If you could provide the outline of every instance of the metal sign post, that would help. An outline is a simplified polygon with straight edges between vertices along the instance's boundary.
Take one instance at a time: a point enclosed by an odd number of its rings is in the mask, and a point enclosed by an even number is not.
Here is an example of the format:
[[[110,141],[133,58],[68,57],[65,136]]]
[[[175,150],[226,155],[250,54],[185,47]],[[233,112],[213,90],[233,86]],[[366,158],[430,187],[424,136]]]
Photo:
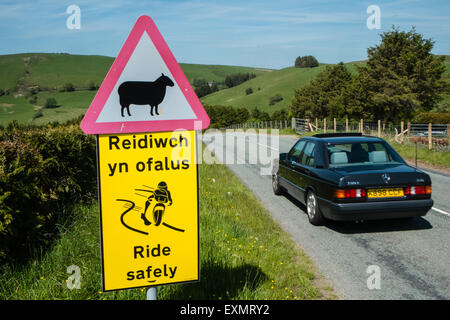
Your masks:
[[[146,300],[158,300],[157,297],[157,286],[151,286],[153,287],[149,287],[146,292]]]

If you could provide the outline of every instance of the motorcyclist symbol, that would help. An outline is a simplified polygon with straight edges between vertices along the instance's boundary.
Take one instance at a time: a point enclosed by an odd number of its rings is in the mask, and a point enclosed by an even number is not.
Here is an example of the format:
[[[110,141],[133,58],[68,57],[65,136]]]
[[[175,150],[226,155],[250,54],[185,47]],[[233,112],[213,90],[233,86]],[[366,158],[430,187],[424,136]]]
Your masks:
[[[125,199],[116,199],[116,201],[125,202],[124,206],[126,209],[121,215],[120,220],[122,224],[128,229],[139,233],[148,235],[147,231],[142,230],[142,225],[145,227],[153,224],[153,225],[157,227],[161,225],[176,231],[183,232],[186,230],[175,227],[167,223],[162,221],[168,207],[172,206],[173,202],[171,194],[165,181],[160,181],[156,188],[144,185],[142,186],[146,189],[140,188],[135,188],[136,195],[147,198],[144,205],[144,210],[136,205],[134,201]],[[143,221],[141,226],[137,225],[132,226],[125,222],[125,215],[129,214],[132,211],[136,211],[140,212],[140,219]],[[151,218],[148,217],[151,211]],[[149,210],[152,206],[153,204],[153,209]],[[140,193],[147,193],[144,195]]]

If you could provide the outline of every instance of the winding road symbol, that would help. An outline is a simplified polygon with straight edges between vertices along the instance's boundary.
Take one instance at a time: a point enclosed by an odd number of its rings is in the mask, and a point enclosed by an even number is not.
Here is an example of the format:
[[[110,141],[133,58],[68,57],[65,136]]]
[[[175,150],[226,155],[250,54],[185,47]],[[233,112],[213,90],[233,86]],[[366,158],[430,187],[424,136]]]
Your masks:
[[[134,189],[137,191],[142,191],[151,193],[148,197],[140,194],[136,193],[138,195],[143,196],[148,198],[145,204],[145,208],[144,212],[139,215],[143,221],[144,226],[148,226],[152,223],[147,219],[145,218],[145,214],[152,200],[156,200],[156,203],[154,207],[153,212],[154,225],[157,226],[162,225],[175,231],[182,232],[186,230],[175,227],[163,221],[161,224],[162,216],[165,210],[165,206],[164,204],[170,200],[169,205],[173,203],[170,194],[167,190],[166,182],[159,182],[158,187],[165,184],[166,188],[165,191],[168,196],[166,198],[161,195],[161,189],[152,190],[153,188],[146,186],[145,187],[151,190],[143,189]],[[125,209],[120,216],[120,221],[123,226],[130,230],[142,234],[146,235],[150,234],[146,231],[141,229],[136,226],[131,226],[125,222],[125,215],[134,213],[131,211],[141,211],[142,207],[137,207],[134,201],[126,199],[116,199],[116,201],[122,202],[126,203],[124,205]]]

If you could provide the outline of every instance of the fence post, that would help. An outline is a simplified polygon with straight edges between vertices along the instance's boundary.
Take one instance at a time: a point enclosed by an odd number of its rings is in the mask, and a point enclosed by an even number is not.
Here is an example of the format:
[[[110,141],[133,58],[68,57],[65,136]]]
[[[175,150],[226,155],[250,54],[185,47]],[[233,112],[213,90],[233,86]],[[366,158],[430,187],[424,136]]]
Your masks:
[[[432,150],[432,123],[429,123],[428,126],[428,149],[431,150]]]
[[[319,130],[318,125],[318,118],[316,118],[315,121],[315,125],[317,132]]]
[[[378,129],[377,127],[378,131],[378,136],[380,139],[381,135],[381,120],[378,120]]]
[[[334,132],[335,134],[337,129],[336,124],[336,118],[332,119],[334,120]]]
[[[324,133],[326,133],[327,125],[326,127],[326,122],[327,118],[324,118]]]
[[[291,122],[291,126],[294,131],[296,128],[296,123],[295,118],[292,118]]]
[[[348,117],[345,119],[346,123],[346,130],[345,128],[346,131],[345,132],[347,133],[349,129],[348,122]]]
[[[404,121],[401,121],[401,125],[400,130],[401,132],[400,135],[401,133],[400,140],[403,145],[404,139]]]
[[[407,122],[407,137],[409,137],[411,132],[411,122]]]
[[[363,123],[363,119],[360,119],[360,130],[361,134],[364,134]]]

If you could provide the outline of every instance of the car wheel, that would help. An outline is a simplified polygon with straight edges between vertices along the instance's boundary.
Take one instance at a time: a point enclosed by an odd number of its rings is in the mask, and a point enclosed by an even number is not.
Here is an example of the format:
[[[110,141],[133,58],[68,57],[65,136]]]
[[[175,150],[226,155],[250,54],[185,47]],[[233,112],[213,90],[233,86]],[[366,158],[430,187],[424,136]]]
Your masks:
[[[273,191],[275,195],[282,195],[283,193],[283,191],[279,184],[279,178],[277,173],[276,173],[272,175],[272,183]]]
[[[319,207],[319,204],[316,196],[314,192],[313,191],[309,191],[307,195],[307,199],[306,203],[307,211],[308,218],[310,223],[314,225],[321,225],[324,223],[324,219]]]

